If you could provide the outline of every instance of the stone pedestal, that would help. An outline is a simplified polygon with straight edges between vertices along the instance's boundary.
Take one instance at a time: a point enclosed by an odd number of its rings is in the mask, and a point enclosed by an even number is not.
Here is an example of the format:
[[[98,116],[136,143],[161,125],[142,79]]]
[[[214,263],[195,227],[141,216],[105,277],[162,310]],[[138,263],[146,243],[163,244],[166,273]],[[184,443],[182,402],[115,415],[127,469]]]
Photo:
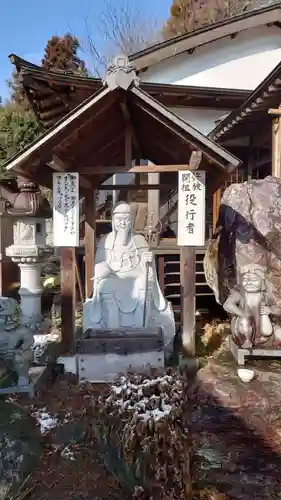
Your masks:
[[[45,380],[50,372],[47,366],[32,366],[29,370],[29,384],[21,386],[17,385],[10,385],[8,379],[6,387],[6,380],[2,381],[2,385],[4,382],[4,387],[0,387],[0,395],[7,394],[27,394],[30,398],[35,397],[36,391],[39,387]],[[7,374],[7,378],[9,378],[10,374]]]
[[[21,313],[23,318],[38,320],[41,318],[41,298],[42,294],[41,275],[42,266],[45,256],[51,252],[51,248],[35,246],[26,246],[12,245],[6,249],[7,255],[11,257],[12,261],[18,264],[20,269],[20,288],[19,292],[21,299]]]
[[[21,299],[21,306],[22,314],[27,317],[39,317],[41,314],[41,300],[42,288],[40,284],[41,271],[42,267],[42,263],[33,260],[33,262],[25,263],[21,261],[19,265],[21,273],[21,284],[19,292]]]
[[[5,346],[2,353],[5,361],[9,357],[11,364],[11,368],[17,375],[17,385],[1,389],[0,393],[26,392],[32,395],[37,383],[45,371],[45,367],[37,367],[38,373],[34,374],[32,366],[34,358],[33,352],[34,336],[41,323],[41,297],[42,293],[41,280],[41,271],[44,258],[52,252],[52,248],[46,244],[46,227],[45,220],[52,215],[51,207],[40,191],[38,185],[18,176],[17,181],[19,192],[14,194],[13,198],[6,207],[6,212],[13,222],[13,234],[14,244],[6,248],[6,254],[13,262],[19,266],[21,276],[19,293],[21,298],[20,311],[20,320],[18,325],[16,319],[16,314],[13,315],[13,324],[10,330],[10,338],[7,338],[7,329],[1,332]],[[5,309],[6,317],[8,314]]]
[[[112,382],[120,373],[133,372],[145,372],[152,368],[164,369],[164,342],[162,328],[138,328],[124,329],[120,328],[115,330],[105,330],[89,331],[91,338],[80,339],[77,343],[76,356],[79,381],[98,382],[102,383],[107,382]]]
[[[245,363],[246,358],[274,358],[281,359],[281,348],[277,349],[261,348],[246,349],[240,347],[235,344],[232,338],[230,338],[230,349],[238,365],[243,366]]]

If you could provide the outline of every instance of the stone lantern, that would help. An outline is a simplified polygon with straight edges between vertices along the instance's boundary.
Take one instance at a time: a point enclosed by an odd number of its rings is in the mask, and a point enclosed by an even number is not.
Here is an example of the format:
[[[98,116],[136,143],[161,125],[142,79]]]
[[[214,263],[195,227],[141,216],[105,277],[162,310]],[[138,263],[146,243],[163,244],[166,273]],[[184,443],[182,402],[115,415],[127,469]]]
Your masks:
[[[49,203],[39,190],[38,184],[30,181],[18,176],[17,181],[19,193],[15,194],[12,205],[7,206],[6,211],[14,220],[13,228],[14,244],[10,246],[6,249],[6,255],[11,257],[12,261],[18,264],[20,269],[20,288],[19,292],[21,299],[21,309],[22,321],[30,323],[36,323],[41,321],[41,298],[42,294],[41,277],[42,267],[45,257],[52,253],[52,247],[47,245],[46,241],[47,237],[45,219],[52,217],[52,210]]]

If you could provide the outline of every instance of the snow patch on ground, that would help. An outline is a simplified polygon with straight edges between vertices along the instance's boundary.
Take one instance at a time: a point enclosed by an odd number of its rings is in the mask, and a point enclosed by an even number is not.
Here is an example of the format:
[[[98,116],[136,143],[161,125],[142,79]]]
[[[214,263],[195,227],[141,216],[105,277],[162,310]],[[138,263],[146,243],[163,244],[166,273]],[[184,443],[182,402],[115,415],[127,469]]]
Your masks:
[[[37,423],[40,428],[41,435],[45,435],[53,429],[58,425],[58,419],[54,416],[53,416],[48,412],[46,408],[43,408],[43,409],[36,411],[31,414],[32,417],[36,419]]]

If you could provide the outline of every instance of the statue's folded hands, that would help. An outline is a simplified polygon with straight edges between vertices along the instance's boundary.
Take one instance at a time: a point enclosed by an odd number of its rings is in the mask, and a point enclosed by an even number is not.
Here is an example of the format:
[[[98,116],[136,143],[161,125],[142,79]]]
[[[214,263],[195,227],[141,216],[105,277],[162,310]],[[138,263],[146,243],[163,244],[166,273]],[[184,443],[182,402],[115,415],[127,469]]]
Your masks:
[[[101,263],[97,263],[95,267],[95,274],[92,280],[97,281],[99,281],[106,278],[111,275],[111,274],[116,275],[115,273],[109,266],[106,262],[99,262]]]

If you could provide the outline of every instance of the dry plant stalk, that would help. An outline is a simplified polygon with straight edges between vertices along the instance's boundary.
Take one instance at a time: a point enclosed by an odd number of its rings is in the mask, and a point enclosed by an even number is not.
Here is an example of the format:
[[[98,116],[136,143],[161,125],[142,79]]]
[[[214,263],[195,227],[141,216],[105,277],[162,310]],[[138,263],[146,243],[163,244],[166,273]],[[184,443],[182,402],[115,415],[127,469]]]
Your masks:
[[[219,492],[215,489],[211,488],[207,488],[203,490],[202,490],[195,494],[194,500],[229,500],[228,496],[227,496],[224,494]]]
[[[222,344],[225,338],[230,332],[230,327],[229,322],[221,322],[217,320],[214,320],[210,323],[206,323],[203,328],[204,332],[203,336],[202,336],[201,340],[204,346],[211,350],[218,349]]]
[[[190,445],[187,433],[183,421],[184,408],[186,401],[186,381],[178,371],[170,369],[165,375],[160,376],[155,373],[150,375],[131,374],[126,376],[121,376],[110,386],[108,391],[94,401],[94,414],[97,419],[101,438],[105,444],[110,446],[117,450],[125,465],[133,474],[136,486],[134,490],[133,498],[139,500],[153,498],[153,500],[187,500],[192,499],[190,469]]]

